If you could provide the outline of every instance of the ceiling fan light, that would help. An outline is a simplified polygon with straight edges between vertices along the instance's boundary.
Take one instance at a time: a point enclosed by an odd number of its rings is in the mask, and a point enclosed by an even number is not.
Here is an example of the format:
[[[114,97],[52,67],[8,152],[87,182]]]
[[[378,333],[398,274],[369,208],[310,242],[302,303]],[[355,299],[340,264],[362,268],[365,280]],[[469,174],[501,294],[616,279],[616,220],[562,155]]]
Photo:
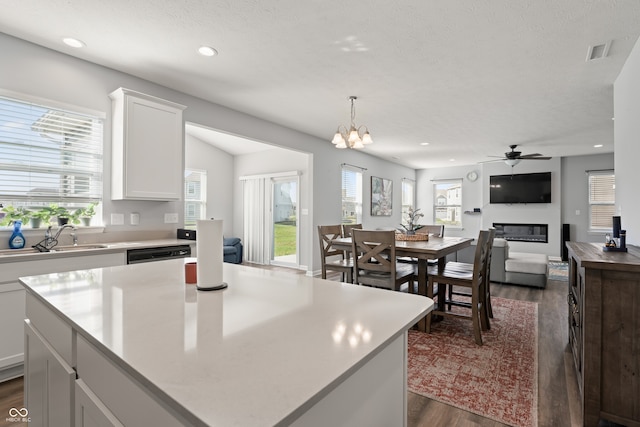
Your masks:
[[[365,144],[372,144],[373,142],[369,132],[368,131],[363,135],[362,139],[362,143]]]
[[[521,159],[506,159],[505,162],[508,165],[513,167],[514,166],[520,163]]]

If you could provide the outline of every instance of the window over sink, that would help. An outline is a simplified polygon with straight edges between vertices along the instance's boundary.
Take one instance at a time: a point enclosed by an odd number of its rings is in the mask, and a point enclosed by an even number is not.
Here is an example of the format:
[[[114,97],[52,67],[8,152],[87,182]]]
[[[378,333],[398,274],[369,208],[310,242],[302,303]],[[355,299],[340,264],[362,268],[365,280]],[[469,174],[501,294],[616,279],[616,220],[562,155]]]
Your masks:
[[[10,211],[17,216],[22,215],[23,222],[28,226],[28,220],[37,213],[48,209],[50,214],[54,206],[62,215],[79,216],[84,209],[95,211],[95,207],[102,201],[103,179],[103,118],[99,113],[89,112],[80,108],[62,106],[56,102],[5,96],[0,93],[0,200],[4,213]]]

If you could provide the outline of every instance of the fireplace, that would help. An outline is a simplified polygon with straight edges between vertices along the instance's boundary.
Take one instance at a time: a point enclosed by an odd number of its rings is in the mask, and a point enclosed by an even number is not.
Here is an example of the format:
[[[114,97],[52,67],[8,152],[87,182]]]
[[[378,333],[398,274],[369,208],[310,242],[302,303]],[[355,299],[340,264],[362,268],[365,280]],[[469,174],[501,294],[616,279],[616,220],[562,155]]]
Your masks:
[[[496,230],[495,238],[503,238],[509,241],[516,241],[542,243],[548,243],[548,224],[534,224],[512,223],[493,223],[493,226]]]

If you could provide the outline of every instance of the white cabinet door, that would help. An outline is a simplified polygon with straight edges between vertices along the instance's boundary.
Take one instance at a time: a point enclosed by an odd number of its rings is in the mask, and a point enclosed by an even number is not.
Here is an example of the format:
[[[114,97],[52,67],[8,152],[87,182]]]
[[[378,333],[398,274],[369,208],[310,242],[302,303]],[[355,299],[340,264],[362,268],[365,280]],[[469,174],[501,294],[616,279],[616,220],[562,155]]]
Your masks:
[[[76,373],[31,324],[28,319],[24,323],[26,357],[25,384],[25,407],[29,410],[30,426],[72,426],[72,394]]]
[[[124,426],[119,421],[99,399],[80,378],[75,383],[75,427],[103,427]]]
[[[128,199],[133,200],[180,200],[182,195],[183,177],[184,128],[182,114],[184,106],[120,87],[110,95],[113,100],[112,165],[112,200]]]
[[[25,290],[18,282],[0,283],[0,371],[18,365],[22,365],[24,348],[23,341],[23,321],[25,317]],[[8,379],[9,377],[1,379]]]
[[[23,322],[25,318],[25,289],[18,281],[19,277],[93,268],[123,265],[126,263],[126,255],[122,252],[97,255],[75,256],[61,258],[7,263],[0,265],[0,381],[21,375],[21,368],[24,358],[24,339]]]

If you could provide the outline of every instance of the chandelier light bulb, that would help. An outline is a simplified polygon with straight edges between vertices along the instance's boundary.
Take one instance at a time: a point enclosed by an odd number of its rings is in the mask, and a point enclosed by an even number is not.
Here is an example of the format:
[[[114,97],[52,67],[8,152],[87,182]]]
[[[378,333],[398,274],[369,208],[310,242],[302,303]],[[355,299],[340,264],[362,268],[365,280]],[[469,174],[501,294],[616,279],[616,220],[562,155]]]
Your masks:
[[[372,144],[373,142],[369,132],[367,131],[362,138],[363,145],[364,144]]]

